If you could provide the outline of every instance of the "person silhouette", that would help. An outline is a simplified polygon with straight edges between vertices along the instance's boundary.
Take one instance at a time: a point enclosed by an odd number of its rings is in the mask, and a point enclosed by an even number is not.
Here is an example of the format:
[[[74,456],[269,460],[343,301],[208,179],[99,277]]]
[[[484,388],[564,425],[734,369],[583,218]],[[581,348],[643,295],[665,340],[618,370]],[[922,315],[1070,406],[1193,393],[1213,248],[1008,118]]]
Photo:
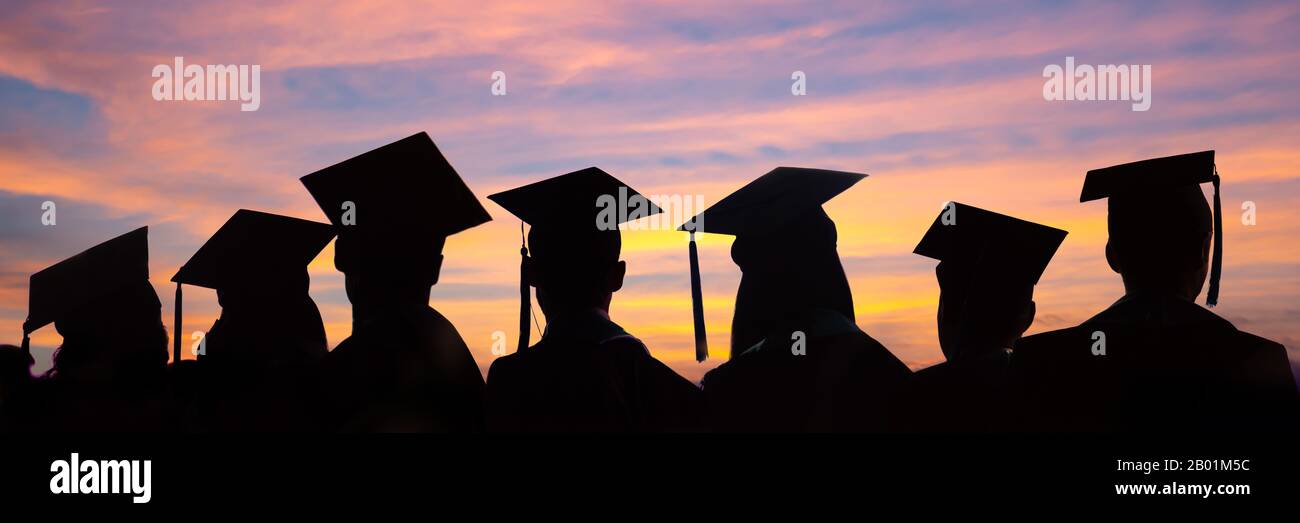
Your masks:
[[[13,424],[22,417],[17,411],[20,401],[26,394],[32,380],[30,372],[34,361],[29,351],[25,351],[18,346],[4,344],[0,344],[0,434],[14,431]]]
[[[732,325],[730,360],[707,373],[702,383],[714,430],[725,432],[882,431],[889,401],[911,371],[886,349],[856,326],[851,293],[837,250],[836,225],[820,206],[867,175],[826,170],[777,167],[707,209],[679,228],[692,234],[703,232],[735,235],[730,254],[742,272]]]
[[[309,295],[309,278],[306,267],[335,236],[331,225],[248,210],[239,210],[178,270],[172,282],[216,289],[222,314],[204,336],[188,397],[180,400],[184,405],[183,431],[300,431],[312,428],[316,421],[311,413],[318,402],[313,381],[321,361],[329,351],[321,314]]]
[[[699,388],[653,357],[645,345],[610,319],[610,302],[625,280],[626,263],[620,260],[621,240],[618,224],[663,211],[632,188],[598,168],[591,167],[487,197],[532,226],[523,259],[521,325],[528,328],[528,286],[536,287],[537,298],[547,323],[542,339],[527,349],[527,331],[521,332],[519,351],[497,358],[489,369],[486,392],[488,429],[497,432],[682,432],[702,430],[704,422],[702,395]]]
[[[431,287],[438,282],[447,237],[492,219],[426,133],[421,132],[303,177],[301,181],[336,228],[335,267],[345,275],[345,289],[352,306],[353,334],[330,352],[324,363],[325,424],[329,430],[353,432],[462,432],[483,430],[483,377],[462,337],[448,320],[429,306]]]
[[[1115,304],[1077,326],[1023,338],[1014,355],[1013,368],[1020,380],[1027,430],[1105,431],[1181,430],[1204,431],[1267,430],[1293,428],[1297,414],[1297,393],[1284,346],[1237,329],[1231,323],[1194,303],[1209,275],[1208,305],[1217,304],[1222,263],[1223,234],[1218,175],[1213,150],[1129,163],[1087,172],[1080,202],[1108,198],[1108,239],[1105,256],[1112,270],[1121,276],[1126,293]],[[1215,187],[1213,217],[1198,184],[1210,182]]]
[[[167,332],[161,321],[161,303],[148,278],[148,240],[146,226],[100,244],[30,276],[29,315],[24,323],[23,352],[29,354],[29,334],[52,323],[64,340],[55,353],[52,368],[32,385],[21,409],[27,416],[18,423],[28,430],[43,432],[148,432],[169,429],[163,406],[167,375]]]
[[[1032,323],[1037,312],[1032,291],[1068,232],[956,202],[950,202],[939,214],[913,252],[940,261],[935,270],[941,293],[936,318],[939,345],[946,361],[916,372],[897,401],[893,429],[910,432],[989,432],[1010,430],[1015,406],[1009,400],[1010,357],[1017,342]]]

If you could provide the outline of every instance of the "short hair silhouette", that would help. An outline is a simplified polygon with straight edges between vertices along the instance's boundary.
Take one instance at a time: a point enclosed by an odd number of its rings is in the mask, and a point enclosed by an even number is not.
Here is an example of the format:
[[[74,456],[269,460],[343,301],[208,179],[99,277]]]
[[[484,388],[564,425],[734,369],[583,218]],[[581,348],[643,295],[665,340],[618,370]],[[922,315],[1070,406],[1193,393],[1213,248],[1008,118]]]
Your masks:
[[[456,327],[429,305],[431,287],[438,282],[446,238],[492,219],[428,135],[421,132],[302,177],[301,181],[336,228],[335,267],[344,273],[346,291],[353,308],[353,333],[329,354],[324,364],[327,426],[344,431],[478,431],[483,425],[483,377]]]
[[[492,200],[531,226],[526,247],[521,249],[521,331],[519,352],[496,359],[490,368],[487,386],[488,426],[492,431],[517,432],[593,431],[598,432],[674,432],[698,430],[704,425],[700,390],[653,357],[643,343],[609,319],[612,295],[622,287],[627,265],[620,260],[621,240],[619,224],[663,211],[632,188],[599,168],[591,167],[488,196]],[[528,348],[529,285],[534,287],[548,323],[542,340]]]
[[[544,311],[556,312],[591,307],[608,308],[610,296],[622,286],[626,265],[619,260],[621,245],[620,223],[661,212],[659,207],[619,180],[597,167],[590,167],[492,195],[488,197],[532,227],[528,234],[527,248],[522,250],[521,286],[520,349],[527,347],[528,336],[528,286],[536,287],[539,301]],[[628,202],[640,202],[637,209],[620,208]],[[604,212],[613,219],[601,223]]]
[[[916,372],[891,410],[890,429],[907,432],[992,432],[1008,430],[1014,406],[1009,388],[1011,350],[1032,323],[1037,310],[1032,291],[1067,232],[956,202],[950,202],[942,209],[913,252],[939,261],[934,271],[941,291],[936,321],[939,343],[946,360]]]
[[[1080,200],[1085,202],[1108,197],[1108,229],[1107,260],[1124,281],[1125,296],[1078,326],[1026,337],[1018,343],[1012,362],[1024,412],[1018,417],[1027,429],[1046,430],[1131,431],[1139,430],[1256,431],[1295,428],[1300,401],[1283,346],[1240,330],[1230,322],[1193,303],[1209,275],[1208,305],[1217,304],[1223,253],[1222,215],[1213,150],[1129,163],[1088,172]],[[1198,184],[1208,181],[1215,186],[1213,217]],[[1209,255],[1211,233],[1214,238],[1214,255]]]
[[[1222,261],[1223,234],[1218,190],[1219,180],[1214,161],[1213,150],[1128,163],[1089,171],[1080,198],[1081,203],[1106,197],[1108,204],[1108,228],[1107,259],[1112,269],[1121,274],[1126,287],[1135,290],[1170,291],[1191,300],[1200,293],[1208,272],[1210,281],[1207,305],[1217,305]],[[1212,183],[1214,187],[1214,210],[1213,215],[1199,187],[1199,183]],[[1215,237],[1213,256],[1210,256],[1210,239]]]
[[[352,280],[347,289],[354,306],[373,306],[387,299],[420,300],[426,289],[438,281],[446,238],[492,219],[427,134],[421,132],[305,176],[301,180],[338,232],[335,248],[335,266]]]
[[[1010,349],[1032,322],[1035,314],[1033,289],[1068,232],[956,202],[950,202],[939,214],[916,247],[914,253],[941,261],[936,267],[936,276],[942,293],[937,317],[940,346],[949,361],[984,351]]]

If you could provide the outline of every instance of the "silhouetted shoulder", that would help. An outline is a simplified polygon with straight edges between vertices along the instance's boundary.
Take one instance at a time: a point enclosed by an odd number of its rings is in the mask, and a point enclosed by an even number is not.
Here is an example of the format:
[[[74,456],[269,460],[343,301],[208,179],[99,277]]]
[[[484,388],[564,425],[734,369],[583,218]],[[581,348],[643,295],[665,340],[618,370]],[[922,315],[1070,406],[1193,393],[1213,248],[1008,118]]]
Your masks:
[[[1241,346],[1245,347],[1253,352],[1272,357],[1280,357],[1285,360],[1287,352],[1285,346],[1279,343],[1257,335],[1247,332],[1238,330],[1237,332]]]
[[[1013,372],[1031,429],[1060,430],[1171,430],[1179,428],[1208,431],[1277,429],[1293,424],[1298,396],[1284,347],[1269,340],[1237,330],[1229,322],[1186,300],[1138,298],[1123,300],[1079,326],[1023,338],[1013,356]]]
[[[1243,331],[1236,331],[1237,335],[1233,345],[1240,348],[1239,379],[1271,392],[1273,396],[1279,398],[1280,407],[1290,410],[1293,419],[1288,428],[1293,429],[1300,428],[1300,391],[1297,387],[1286,348],[1277,342]]]
[[[802,361],[807,356],[822,362],[826,366],[847,371],[869,369],[872,374],[882,375],[905,376],[911,373],[910,369],[874,338],[859,330],[804,337],[805,345],[800,349],[796,348],[793,340],[784,344],[782,340],[774,342],[769,338],[720,365],[705,375],[705,383],[717,383],[733,373],[742,372],[747,368],[775,365],[784,365],[786,361]]]
[[[579,350],[589,357],[626,363],[639,362],[646,359],[653,360],[646,346],[634,336],[625,335],[604,340],[594,344],[568,343],[557,343],[549,341],[542,341],[526,350],[501,356],[495,359],[489,368],[489,378],[495,369],[499,373],[511,373],[516,369],[529,367],[539,361],[556,359],[562,356],[556,352],[572,353]]]
[[[327,393],[330,398],[334,428],[344,431],[385,432],[446,432],[477,431],[482,429],[483,379],[463,339],[447,319],[427,306],[393,312],[354,330],[353,334],[330,353],[325,362]]]
[[[434,309],[425,307],[421,314],[422,321],[417,321],[418,331],[425,342],[438,348],[430,352],[434,359],[435,368],[449,373],[446,377],[455,382],[481,389],[484,383],[483,377],[471,352],[456,328],[447,318]]]
[[[884,430],[887,408],[898,388],[912,372],[882,345],[862,331],[852,328],[827,332],[806,332],[803,346],[797,346],[788,330],[779,336],[773,335],[706,374],[703,386],[715,429],[723,432],[862,431]]]
[[[891,429],[906,432],[1001,432],[1009,429],[1009,406],[1007,402],[1006,378],[1009,371],[1009,358],[1004,354],[990,354],[957,362],[942,362],[914,373],[898,395],[898,401],[891,405]]]
[[[632,361],[643,362],[648,360],[657,362],[651,355],[649,350],[641,340],[631,335],[620,335],[602,341],[599,345],[599,349],[604,356],[623,361]]]
[[[905,377],[913,373],[910,369],[882,344],[864,332],[859,331],[858,336],[851,336],[857,343],[854,359],[857,365],[874,369],[875,373],[889,375],[896,379]]]
[[[699,386],[683,377],[663,362],[653,357],[641,341],[631,336],[625,336],[606,341],[617,356],[633,363],[638,392],[645,417],[644,426],[649,430],[660,432],[699,432],[707,429],[707,415],[702,391]]]
[[[943,385],[955,391],[962,391],[965,385],[974,385],[978,383],[989,381],[998,381],[998,377],[1004,373],[1009,365],[1009,358],[1003,355],[990,355],[979,358],[973,358],[969,361],[956,363],[952,362],[942,362],[913,373],[910,382],[910,387],[928,388],[951,383],[955,385],[950,387]]]
[[[1027,336],[1017,341],[1013,354],[1013,358],[1017,363],[1022,362],[1040,363],[1049,360],[1084,360],[1091,355],[1091,331],[1083,327],[1071,327]]]
[[[516,353],[503,355],[494,359],[489,366],[488,377],[487,381],[490,385],[494,376],[501,377],[513,373],[519,367],[523,365],[522,361],[527,353],[517,352]]]
[[[555,335],[549,336],[526,350],[498,358],[489,369],[486,394],[488,428],[497,432],[684,432],[701,430],[704,423],[701,396],[697,387],[651,356],[642,342],[631,335],[623,334],[596,341],[580,341]]]
[[[1203,361],[1229,364],[1269,358],[1275,363],[1286,358],[1285,347],[1273,341],[1239,330],[1225,319],[1193,303],[1182,300],[1153,300],[1121,300],[1121,301],[1078,326],[1043,333],[1023,338],[1016,344],[1015,359],[1022,364],[1043,364],[1055,360],[1077,365],[1081,362],[1109,361],[1102,356],[1117,356],[1122,359],[1149,356],[1166,356],[1203,354]]]
[[[437,311],[427,306],[413,310],[407,310],[381,317],[357,331],[332,351],[331,355],[336,359],[358,351],[357,356],[363,356],[362,352],[390,352],[419,353],[420,356],[407,355],[414,358],[407,363],[424,363],[440,365],[438,370],[476,368],[476,364],[463,339],[452,323]]]

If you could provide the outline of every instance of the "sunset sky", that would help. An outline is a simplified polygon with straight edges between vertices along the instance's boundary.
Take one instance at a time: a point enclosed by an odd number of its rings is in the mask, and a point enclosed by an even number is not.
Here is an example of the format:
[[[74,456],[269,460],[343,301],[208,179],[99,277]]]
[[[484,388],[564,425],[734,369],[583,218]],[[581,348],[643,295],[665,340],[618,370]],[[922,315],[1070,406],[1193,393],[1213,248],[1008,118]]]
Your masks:
[[[315,1],[116,3],[17,1],[0,5],[0,342],[19,343],[30,273],[141,225],[150,225],[151,275],[171,330],[171,275],[238,208],[326,221],[298,177],[419,131],[427,131],[495,220],[449,239],[431,303],[457,326],[484,371],[492,363],[492,332],[504,331],[513,349],[516,330],[519,223],[486,195],[595,164],[646,194],[702,195],[707,206],[779,164],[865,172],[869,177],[826,206],[839,228],[839,250],[853,288],[858,325],[914,369],[941,361],[933,324],[938,293],[931,261],[910,252],[945,201],[959,201],[1071,231],[1036,291],[1039,315],[1030,332],[1074,326],[1122,295],[1120,280],[1104,263],[1105,202],[1077,203],[1085,170],[1140,159],[1215,148],[1223,184],[1226,267],[1219,313],[1245,329],[1287,345],[1293,363],[1300,360],[1300,119],[1300,3],[896,2],[610,2],[606,1],[362,2],[347,6]],[[725,359],[738,272],[728,257],[731,237],[703,235],[700,247],[712,359],[697,365],[693,357],[685,235],[669,231],[630,231],[623,234],[628,283],[613,299],[612,318],[646,342],[654,355],[693,381]],[[1128,101],[1044,101],[1042,69],[1071,57],[1079,64],[1150,64],[1153,90],[1149,111],[1135,112]],[[261,106],[246,113],[233,101],[154,101],[152,70],[180,55],[189,64],[260,64]],[[333,346],[350,333],[350,311],[330,247],[311,266],[312,288]],[[214,292],[187,287],[185,330],[206,330],[218,313]],[[40,371],[47,368],[59,335],[49,326],[32,337]],[[58,225],[41,226],[42,201],[57,203]],[[491,95],[493,71],[506,72],[507,96]],[[793,71],[806,73],[807,96],[791,95]],[[1255,226],[1239,219],[1246,200],[1258,209]]]

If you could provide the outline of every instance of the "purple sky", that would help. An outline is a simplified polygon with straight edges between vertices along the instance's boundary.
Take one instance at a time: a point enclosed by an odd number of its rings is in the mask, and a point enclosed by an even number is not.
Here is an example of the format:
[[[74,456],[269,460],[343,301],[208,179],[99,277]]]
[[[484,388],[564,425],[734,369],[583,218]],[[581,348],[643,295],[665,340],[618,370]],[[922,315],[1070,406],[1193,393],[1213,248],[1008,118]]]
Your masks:
[[[647,194],[702,195],[708,205],[779,164],[868,172],[870,177],[827,206],[840,228],[840,249],[853,286],[859,325],[915,368],[940,361],[933,325],[937,295],[932,262],[909,253],[944,201],[957,200],[1072,231],[1038,289],[1039,317],[1032,332],[1079,323],[1117,298],[1123,289],[1104,263],[1105,204],[1076,202],[1085,170],[1155,156],[1216,148],[1223,177],[1227,253],[1221,314],[1248,330],[1285,343],[1300,360],[1300,252],[1300,157],[1300,71],[1300,4],[1280,3],[916,2],[718,2],[448,2],[444,5],[367,1],[345,6],[311,2],[169,2],[164,4],[18,1],[0,5],[0,330],[18,342],[30,273],[139,225],[151,225],[151,275],[165,302],[171,302],[170,276],[237,208],[248,208],[324,221],[297,177],[418,131],[428,131],[478,196],[597,164]],[[705,235],[701,247],[713,359],[697,365],[692,358],[685,238],[668,230],[625,233],[629,283],[615,298],[612,316],[679,372],[695,380],[724,357],[738,272],[727,257],[729,238]],[[484,370],[491,363],[493,331],[515,336],[518,221],[484,198],[495,221],[450,239],[445,270],[431,302],[457,325]],[[1151,65],[1153,89],[1149,111],[1133,112],[1128,102],[1044,101],[1042,71],[1071,55],[1080,64]],[[231,101],[154,101],[150,71],[178,56],[191,64],[259,64],[261,107],[248,113]],[[313,289],[334,344],[349,333],[349,309],[328,249],[313,265]],[[186,329],[205,329],[218,312],[212,292],[187,292]],[[48,328],[33,339],[44,363],[58,335]],[[58,204],[58,225],[41,226],[41,203]],[[491,96],[492,72],[506,72],[507,95]],[[792,72],[805,72],[806,96],[791,95]],[[1256,206],[1256,225],[1243,225],[1238,216],[1247,200]]]

